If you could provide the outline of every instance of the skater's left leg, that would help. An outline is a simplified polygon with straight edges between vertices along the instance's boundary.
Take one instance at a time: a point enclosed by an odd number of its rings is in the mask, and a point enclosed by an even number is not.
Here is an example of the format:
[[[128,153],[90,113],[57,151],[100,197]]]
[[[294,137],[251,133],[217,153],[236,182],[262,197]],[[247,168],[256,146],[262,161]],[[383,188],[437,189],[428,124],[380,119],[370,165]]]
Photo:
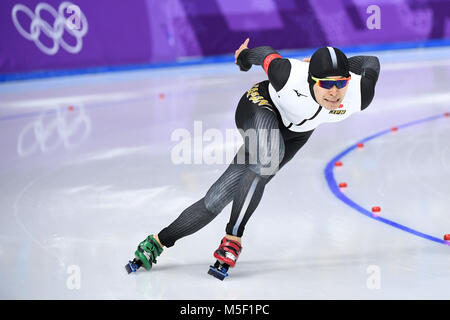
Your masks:
[[[214,256],[217,260],[215,264],[209,268],[208,274],[222,280],[227,276],[229,266],[234,267],[242,249],[241,238],[244,227],[260,200],[265,186],[274,176],[274,173],[258,183],[251,182],[251,188],[246,187],[249,183],[244,178],[242,181],[242,186],[245,192],[245,195],[237,195],[248,199],[249,204],[243,216],[242,220],[237,228],[238,232],[233,235],[233,229],[235,229],[236,217],[233,218],[233,213],[227,228],[227,234],[221,241],[219,248],[214,252]],[[285,146],[284,151],[284,156],[281,162],[280,162],[278,171],[288,162],[291,160],[298,151],[307,141],[312,133],[312,131],[308,132],[296,134],[294,138],[289,139],[289,136],[283,138]],[[243,208],[240,206],[236,205],[236,208]],[[257,198],[252,197],[257,193]],[[236,203],[243,202],[238,200]],[[250,177],[249,181],[252,181]]]
[[[313,131],[313,130],[310,131],[296,134],[295,138],[288,139],[284,137],[284,154],[279,166],[278,170],[274,171],[272,175],[260,176],[254,174],[252,170],[242,177],[241,188],[237,194],[234,202],[231,217],[226,229],[226,236],[228,239],[242,243],[241,239],[246,224],[258,205],[262,197],[264,189],[268,182],[272,180],[276,173],[287,164],[309,139]],[[242,221],[238,221],[240,217]]]
[[[241,176],[238,187],[234,195],[231,215],[230,220],[226,227],[226,235],[221,241],[219,248],[215,251],[214,256],[220,261],[234,267],[242,248],[240,238],[244,230],[245,225],[251,215],[258,205],[263,195],[264,189],[269,177],[273,175],[278,171],[280,162],[284,156],[284,141],[278,127],[278,120],[276,114],[271,110],[264,108],[259,108],[254,113],[247,117],[245,122],[240,127],[244,140],[244,145],[250,162],[245,174]]]
[[[238,239],[242,236],[246,223],[258,205],[264,192],[265,185],[270,179],[279,169],[285,154],[285,142],[279,128],[279,121],[275,113],[271,110],[264,108],[259,108],[242,123],[237,121],[244,139],[244,145],[249,155],[250,164],[246,172],[241,178],[239,186],[234,196],[230,220],[226,227],[226,235],[231,239]]]

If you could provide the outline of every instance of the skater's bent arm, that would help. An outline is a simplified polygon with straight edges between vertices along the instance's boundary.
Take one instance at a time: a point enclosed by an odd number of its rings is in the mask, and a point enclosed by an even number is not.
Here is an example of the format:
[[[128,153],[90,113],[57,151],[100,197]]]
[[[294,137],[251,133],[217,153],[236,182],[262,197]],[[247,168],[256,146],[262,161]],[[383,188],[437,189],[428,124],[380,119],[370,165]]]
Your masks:
[[[349,63],[350,71],[357,74],[361,75],[361,110],[366,109],[373,99],[375,91],[375,86],[378,79],[379,74],[380,70],[380,64],[378,58],[374,56],[355,56],[348,59]]]
[[[281,90],[286,83],[290,75],[291,65],[289,59],[283,59],[278,52],[269,46],[262,46],[254,48],[242,50],[237,58],[237,63],[243,71],[248,71],[252,65],[261,65],[268,76],[269,80],[276,91]]]

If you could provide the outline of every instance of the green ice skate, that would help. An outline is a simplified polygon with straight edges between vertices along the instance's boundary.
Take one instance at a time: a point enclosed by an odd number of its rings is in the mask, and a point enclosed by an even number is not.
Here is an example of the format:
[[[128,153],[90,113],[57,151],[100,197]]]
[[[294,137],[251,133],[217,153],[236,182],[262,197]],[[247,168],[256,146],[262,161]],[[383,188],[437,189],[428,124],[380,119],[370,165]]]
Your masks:
[[[156,258],[163,252],[163,248],[159,244],[157,240],[151,235],[139,244],[137,249],[135,253],[136,258],[129,262],[125,267],[128,273],[135,272],[139,267],[144,266],[145,270],[150,270],[152,267],[152,265],[157,263]]]

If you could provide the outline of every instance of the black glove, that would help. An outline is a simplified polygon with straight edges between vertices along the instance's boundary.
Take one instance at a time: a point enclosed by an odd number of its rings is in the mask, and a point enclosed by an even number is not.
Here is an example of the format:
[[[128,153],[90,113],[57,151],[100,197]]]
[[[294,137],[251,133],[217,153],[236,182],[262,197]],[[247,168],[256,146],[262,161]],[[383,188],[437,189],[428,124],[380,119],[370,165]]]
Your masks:
[[[248,60],[249,48],[242,50],[236,60],[237,60],[236,63],[239,67],[241,71],[247,71],[251,69],[252,64],[248,62]]]

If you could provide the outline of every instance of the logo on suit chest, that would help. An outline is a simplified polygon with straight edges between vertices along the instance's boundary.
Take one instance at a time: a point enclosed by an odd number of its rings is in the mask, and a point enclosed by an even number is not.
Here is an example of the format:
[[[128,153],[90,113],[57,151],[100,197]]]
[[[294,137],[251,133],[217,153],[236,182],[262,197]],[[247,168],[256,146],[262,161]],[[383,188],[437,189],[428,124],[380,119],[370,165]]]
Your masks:
[[[299,90],[294,89],[293,90],[297,95],[299,97],[303,96],[306,97],[307,97],[307,96],[299,92],[297,91]]]
[[[328,113],[331,114],[342,115],[346,113],[346,110],[332,110]]]
[[[343,110],[341,108],[345,107],[342,105],[344,104],[340,104],[338,108],[341,109],[341,110],[332,110],[328,113],[331,114],[342,115],[346,113],[346,110]]]

